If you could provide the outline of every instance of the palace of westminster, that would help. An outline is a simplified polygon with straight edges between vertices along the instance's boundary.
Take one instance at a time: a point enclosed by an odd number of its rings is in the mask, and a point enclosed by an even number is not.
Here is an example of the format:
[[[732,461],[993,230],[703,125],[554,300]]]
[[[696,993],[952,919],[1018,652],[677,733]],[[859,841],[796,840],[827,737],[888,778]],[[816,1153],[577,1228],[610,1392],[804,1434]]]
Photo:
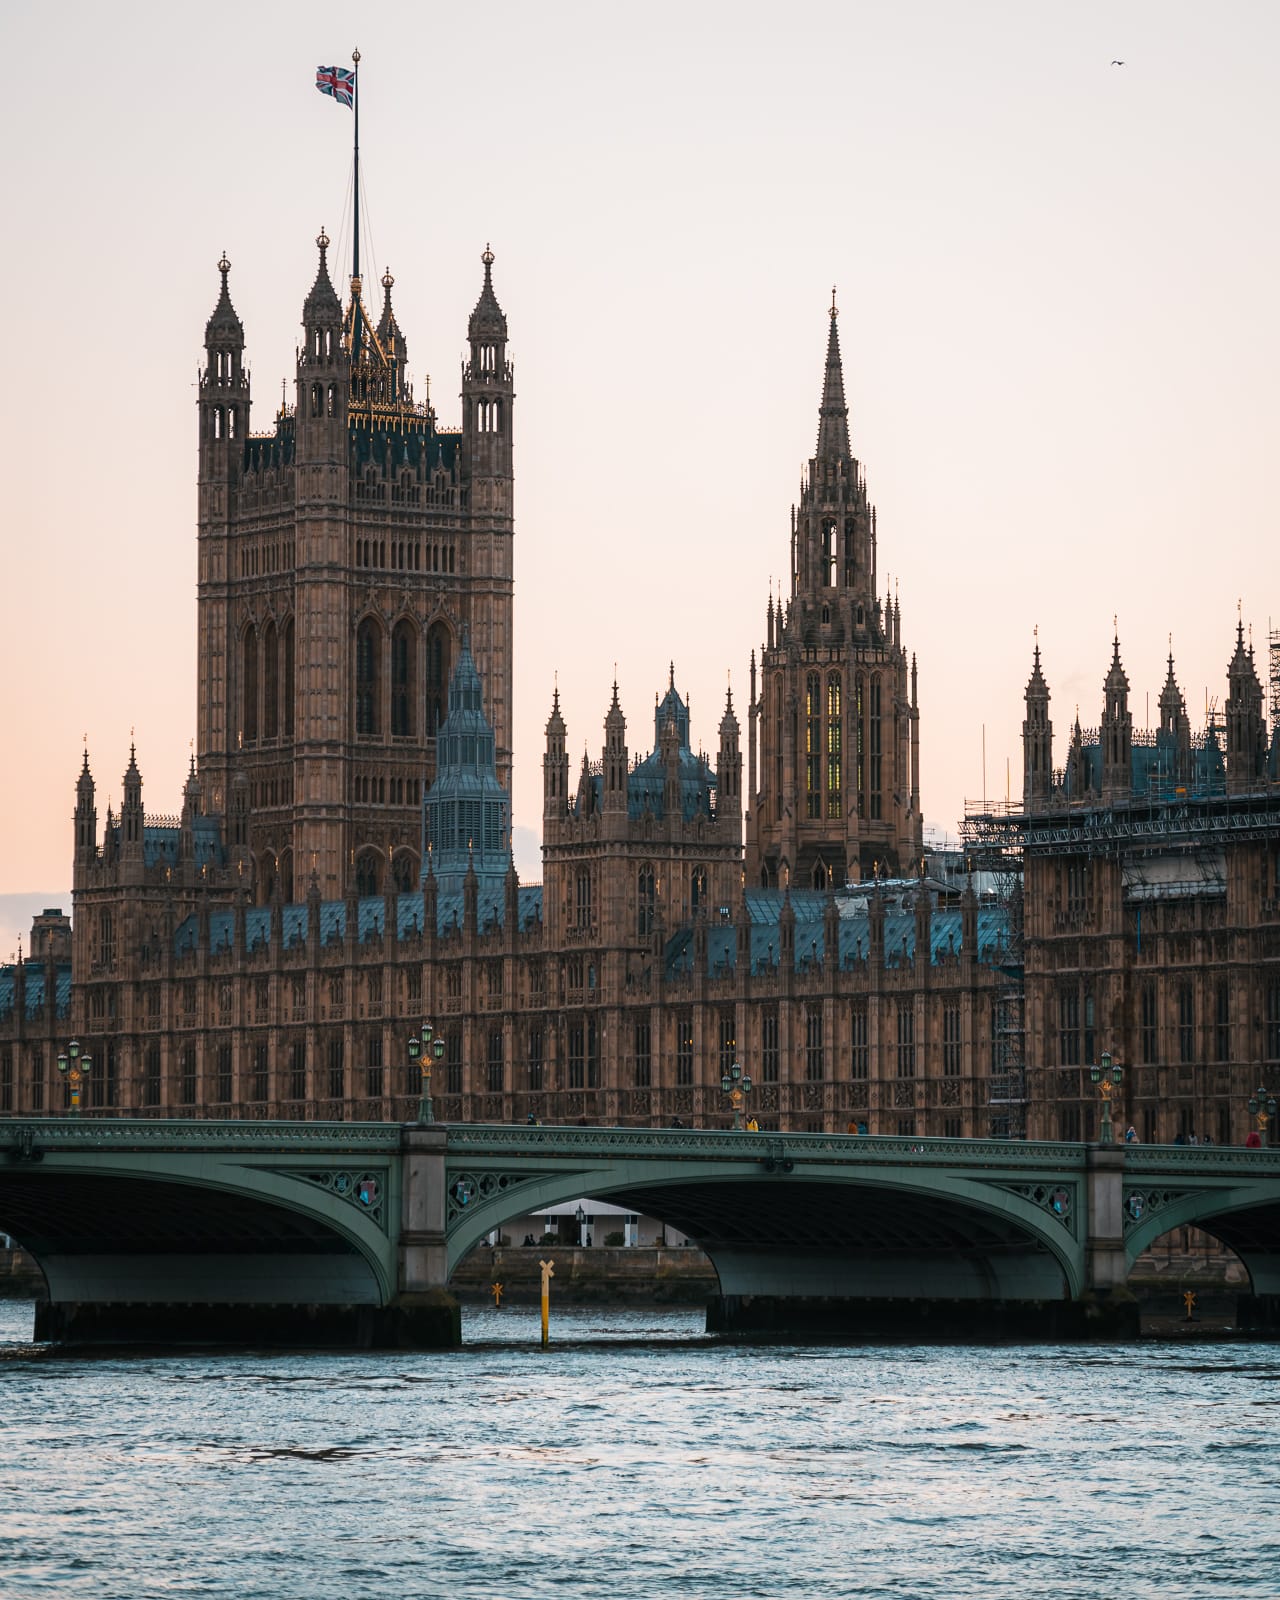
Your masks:
[[[36,917],[29,953],[0,970],[0,1115],[57,1114],[69,1103],[55,1058],[74,1034],[93,1058],[86,1103],[92,1115],[412,1120],[420,1091],[406,1042],[428,1020],[445,1048],[432,1083],[439,1120],[729,1126],[721,1076],[737,1060],[755,1080],[749,1108],[763,1127],[913,1136],[1092,1138],[1098,1125],[1088,1066],[1106,1049],[1128,1068],[1115,1115],[1147,1142],[1191,1134],[1242,1142],[1250,1092],[1280,1083],[1280,747],[1273,649],[1271,719],[1251,648],[1237,627],[1223,714],[1193,734],[1170,659],[1157,730],[1134,731],[1118,640],[1104,680],[1098,729],[1073,728],[1059,769],[1038,647],[1026,695],[1022,805],[968,819],[962,856],[924,849],[915,658],[904,648],[898,603],[877,595],[877,517],[850,442],[835,307],[830,314],[816,444],[790,524],[790,596],[766,607],[762,647],[750,666],[745,739],[730,695],[713,761],[699,754],[673,672],[634,753],[615,685],[598,760],[571,768],[566,725],[553,695],[543,754],[543,884],[521,885],[511,862],[514,379],[488,249],[462,373],[460,427],[413,398],[387,274],[377,321],[355,276],[345,308],[332,284],[323,234],[314,284],[304,300],[294,405],[252,433],[245,343],[224,258],[199,387],[197,741],[178,816],[149,815],[131,751],[119,810],[99,821],[87,751],[75,790],[73,914]]]

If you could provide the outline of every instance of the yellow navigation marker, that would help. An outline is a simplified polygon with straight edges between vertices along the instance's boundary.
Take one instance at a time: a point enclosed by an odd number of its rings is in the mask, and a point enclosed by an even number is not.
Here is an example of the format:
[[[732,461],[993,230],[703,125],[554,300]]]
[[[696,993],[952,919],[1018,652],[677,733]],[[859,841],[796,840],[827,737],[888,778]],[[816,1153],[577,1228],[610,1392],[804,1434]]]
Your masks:
[[[541,1275],[541,1339],[542,1347],[547,1348],[549,1341],[549,1282],[553,1275],[554,1259],[546,1261],[540,1261]]]
[[[1184,1304],[1186,1309],[1185,1320],[1189,1321],[1193,1320],[1192,1315],[1193,1309],[1196,1303],[1197,1296],[1194,1291],[1188,1290],[1183,1293]]]
[[[500,1308],[502,1303],[502,1297],[504,1290],[503,1283],[496,1281],[491,1285],[490,1292],[494,1298],[495,1309]]]

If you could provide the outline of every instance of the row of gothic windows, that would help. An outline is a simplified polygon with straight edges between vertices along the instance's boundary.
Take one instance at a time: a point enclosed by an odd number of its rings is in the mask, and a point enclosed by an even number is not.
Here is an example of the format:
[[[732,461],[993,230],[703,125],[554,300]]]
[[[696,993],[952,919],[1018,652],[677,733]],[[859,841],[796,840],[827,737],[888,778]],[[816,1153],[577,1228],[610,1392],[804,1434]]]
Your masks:
[[[423,671],[418,664],[420,637],[416,625],[406,617],[393,628],[388,645],[385,629],[376,618],[368,617],[361,622],[356,635],[355,728],[356,736],[375,737],[381,734],[386,716],[391,737],[435,736],[447,713],[447,693],[452,654],[451,636],[444,622],[437,622],[428,630],[423,649]]]
[[[294,731],[295,660],[294,623],[290,616],[278,629],[274,621],[268,621],[260,632],[252,623],[245,629],[241,642],[241,738],[245,745],[257,744],[258,740],[292,739]]]
[[[844,772],[844,725],[841,675],[831,672],[824,681],[816,671],[806,676],[804,741],[805,745],[806,815],[811,820],[840,820],[843,814]],[[854,783],[859,817],[880,820],[883,810],[882,781],[883,730],[880,675],[872,676],[868,691],[860,674],[855,681],[849,731],[854,755]],[[780,716],[777,731],[777,778],[775,802],[780,817],[784,791]]]

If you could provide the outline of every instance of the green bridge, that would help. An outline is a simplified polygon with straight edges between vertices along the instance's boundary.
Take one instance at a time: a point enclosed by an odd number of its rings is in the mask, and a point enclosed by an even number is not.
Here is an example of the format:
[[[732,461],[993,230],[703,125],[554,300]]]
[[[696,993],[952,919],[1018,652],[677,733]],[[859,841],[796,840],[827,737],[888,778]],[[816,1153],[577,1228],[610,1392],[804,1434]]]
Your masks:
[[[661,1219],[699,1243],[714,1263],[721,1288],[708,1325],[731,1330],[805,1324],[863,1327],[878,1307],[910,1308],[971,1332],[995,1314],[1065,1332],[1127,1302],[1124,1285],[1135,1258],[1165,1231],[1192,1223],[1226,1242],[1245,1262],[1253,1296],[1273,1322],[1280,1303],[1280,1151],[634,1129],[16,1118],[0,1126],[0,1225],[39,1261],[50,1295],[37,1316],[37,1336],[70,1340],[193,1337],[209,1342],[281,1339],[374,1346],[448,1345],[458,1339],[458,1309],[446,1291],[453,1269],[479,1240],[512,1219],[578,1196],[594,1196]]]

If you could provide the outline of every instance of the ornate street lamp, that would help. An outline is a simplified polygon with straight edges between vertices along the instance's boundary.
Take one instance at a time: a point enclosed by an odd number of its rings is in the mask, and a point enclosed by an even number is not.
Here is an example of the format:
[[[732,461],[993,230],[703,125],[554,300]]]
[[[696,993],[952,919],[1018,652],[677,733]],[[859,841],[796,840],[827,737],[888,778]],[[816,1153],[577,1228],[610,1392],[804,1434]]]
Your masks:
[[[735,1061],[721,1079],[722,1093],[729,1098],[733,1109],[733,1131],[741,1131],[742,1125],[741,1116],[742,1108],[753,1087],[751,1078],[745,1074],[741,1064]]]
[[[1118,1062],[1114,1063],[1110,1052],[1103,1052],[1099,1063],[1090,1066],[1090,1079],[1097,1086],[1102,1102],[1102,1118],[1099,1141],[1103,1144],[1112,1144],[1114,1140],[1111,1107],[1112,1096],[1123,1081],[1124,1069]]]
[[[1256,1128],[1259,1135],[1261,1145],[1265,1147],[1267,1143],[1269,1120],[1276,1115],[1277,1103],[1275,1096],[1269,1093],[1260,1085],[1248,1102],[1248,1111],[1256,1118]]]
[[[586,1214],[581,1204],[576,1207],[575,1218],[578,1228],[578,1246],[583,1248],[584,1240],[584,1231],[586,1220]]]
[[[73,1039],[64,1051],[59,1053],[56,1063],[59,1072],[64,1075],[70,1087],[71,1095],[71,1115],[79,1115],[81,1111],[81,1097],[82,1083],[92,1069],[92,1058],[87,1054],[83,1054],[79,1042]]]
[[[417,1065],[421,1075],[421,1091],[417,1120],[421,1125],[435,1122],[431,1094],[431,1076],[434,1063],[442,1059],[445,1053],[444,1041],[435,1036],[431,1023],[423,1022],[421,1030],[421,1038],[413,1035],[408,1042],[408,1050],[411,1067]]]

